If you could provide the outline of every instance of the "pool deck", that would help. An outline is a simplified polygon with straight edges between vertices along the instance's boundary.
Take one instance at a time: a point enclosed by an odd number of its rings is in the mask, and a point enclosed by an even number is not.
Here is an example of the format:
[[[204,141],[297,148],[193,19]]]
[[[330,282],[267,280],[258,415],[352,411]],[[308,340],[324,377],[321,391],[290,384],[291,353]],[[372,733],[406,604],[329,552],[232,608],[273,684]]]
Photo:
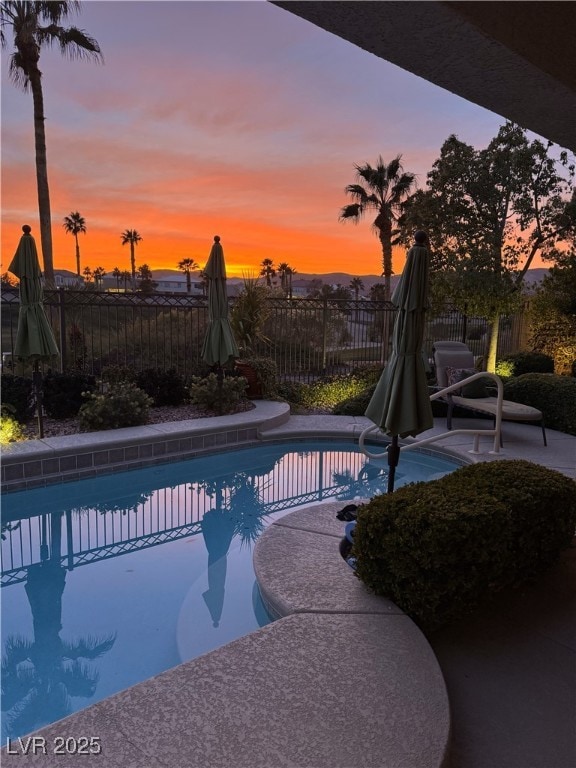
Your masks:
[[[258,540],[253,561],[263,598],[277,621],[247,636],[132,687],[36,733],[46,739],[46,753],[24,755],[17,743],[2,752],[2,765],[102,765],[108,768],[225,768],[421,768],[573,768],[576,763],[576,589],[576,548],[567,550],[555,568],[530,589],[500,595],[497,602],[427,639],[392,602],[369,594],[337,553],[344,526],[334,516],[346,501],[298,509],[273,523]],[[118,448],[203,437],[194,446],[194,456],[234,442],[210,436],[242,430],[242,443],[310,437],[357,437],[369,421],[363,417],[290,416],[278,403],[260,404],[240,421],[203,424],[158,425],[153,436],[99,434],[57,439],[77,442],[28,446],[28,453],[12,452],[9,467],[58,459],[106,451],[110,468]],[[548,430],[548,448],[543,447],[540,429],[532,425],[505,423],[503,458],[525,458],[576,478],[576,438]],[[90,756],[54,755],[54,737],[99,736],[103,754]],[[470,455],[471,437],[456,435],[439,445],[465,461],[492,460],[490,439],[481,438],[481,455]],[[12,477],[8,484],[55,481],[57,474],[33,476],[31,466],[20,478]],[[179,454],[156,456],[124,458],[124,463],[166,460]],[[431,432],[445,431],[441,420]],[[67,468],[69,480],[80,469]],[[471,420],[455,420],[455,429]],[[182,442],[185,454],[193,445]]]

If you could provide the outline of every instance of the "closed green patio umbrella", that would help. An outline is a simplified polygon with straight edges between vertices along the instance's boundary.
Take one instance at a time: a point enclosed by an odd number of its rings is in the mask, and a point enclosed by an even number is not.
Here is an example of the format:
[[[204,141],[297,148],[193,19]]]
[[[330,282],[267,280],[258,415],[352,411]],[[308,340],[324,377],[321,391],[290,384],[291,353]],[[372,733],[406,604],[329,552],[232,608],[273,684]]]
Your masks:
[[[220,243],[220,237],[216,235],[204,273],[208,282],[207,294],[208,302],[209,321],[202,349],[202,358],[209,366],[217,366],[221,374],[221,367],[231,359],[239,356],[239,351],[229,322],[228,300],[226,288],[226,273],[223,249]]]
[[[415,436],[433,426],[433,419],[422,352],[425,324],[425,315],[428,304],[429,266],[429,253],[425,246],[426,234],[420,231],[415,233],[415,242],[408,252],[407,259],[401,278],[391,300],[398,310],[393,333],[393,345],[391,357],[379,381],[365,413],[381,430],[393,438],[388,450],[389,477],[388,482],[388,492],[393,492],[395,471],[399,458],[398,437]]]
[[[42,405],[42,377],[38,363],[59,355],[59,350],[43,306],[43,289],[41,279],[41,273],[35,241],[28,225],[23,225],[23,232],[18,247],[8,270],[19,278],[20,304],[17,332],[14,353],[20,359],[33,361],[34,365],[33,377],[40,437],[43,438]]]

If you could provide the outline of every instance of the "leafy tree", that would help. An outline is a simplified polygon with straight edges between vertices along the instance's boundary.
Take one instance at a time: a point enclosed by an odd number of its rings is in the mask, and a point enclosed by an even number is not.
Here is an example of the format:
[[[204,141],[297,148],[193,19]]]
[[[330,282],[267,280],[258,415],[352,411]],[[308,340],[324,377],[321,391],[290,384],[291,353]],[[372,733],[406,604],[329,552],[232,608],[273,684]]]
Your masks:
[[[267,286],[270,288],[272,285],[272,278],[276,277],[276,271],[273,266],[273,262],[270,258],[265,258],[261,263],[261,267],[260,276],[265,277]]]
[[[42,84],[42,75],[39,64],[41,50],[54,44],[58,46],[62,54],[74,58],[89,58],[102,62],[102,56],[98,43],[85,32],[75,27],[64,28],[60,23],[80,8],[80,2],[59,0],[50,2],[37,0],[21,0],[0,2],[0,40],[3,48],[6,43],[4,28],[12,27],[14,50],[10,57],[9,73],[13,83],[24,91],[32,91],[34,121],[36,170],[41,240],[45,279],[48,286],[54,286],[54,276],[50,202],[47,163],[44,102]]]
[[[75,239],[76,253],[76,260],[77,274],[81,276],[80,267],[80,250],[78,240],[78,233],[86,233],[86,225],[85,220],[78,211],[74,212],[71,212],[69,216],[64,217],[64,224],[63,224],[66,233],[73,234]]]
[[[178,263],[178,267],[186,276],[187,293],[191,293],[191,275],[192,271],[198,270],[199,266],[194,260],[190,258],[186,258]]]
[[[390,281],[392,273],[392,248],[395,231],[394,224],[402,214],[401,204],[405,201],[415,185],[415,174],[404,172],[401,163],[401,154],[387,164],[379,155],[375,168],[367,163],[363,165],[355,165],[358,183],[346,186],[345,192],[355,201],[341,208],[339,221],[351,220],[357,224],[367,212],[372,210],[376,212],[376,217],[373,222],[373,228],[381,243],[383,274],[385,279],[386,299],[390,298]]]
[[[376,283],[371,286],[369,292],[369,296],[371,301],[386,301],[386,290],[384,285],[380,283]]]
[[[487,357],[487,370],[495,371],[499,320],[501,314],[514,311],[520,299],[523,280],[535,257],[553,260],[558,254],[557,246],[569,240],[576,228],[576,197],[573,183],[575,166],[569,164],[567,152],[561,152],[558,161],[550,156],[551,143],[545,144],[539,140],[529,141],[524,130],[507,122],[485,149],[477,150],[451,135],[443,145],[439,156],[428,175],[426,191],[417,191],[407,202],[402,220],[402,240],[407,244],[417,228],[424,228],[430,236],[434,290],[450,299],[459,310],[487,318],[491,328]]]
[[[93,273],[90,267],[86,266],[83,271],[84,278],[86,283],[91,283],[93,278]]]
[[[534,350],[550,355],[554,360],[556,374],[576,375],[576,248],[566,255],[559,258],[557,263],[544,278],[532,302],[530,310],[531,330],[530,342]]]
[[[138,232],[134,229],[127,229],[120,235],[122,243],[121,245],[130,244],[131,271],[132,287],[134,291],[136,287],[136,277],[135,254],[135,246],[142,241],[142,238]]]
[[[321,291],[324,284],[320,278],[314,278],[308,282],[307,287],[307,296],[310,298],[315,298],[319,297]]]

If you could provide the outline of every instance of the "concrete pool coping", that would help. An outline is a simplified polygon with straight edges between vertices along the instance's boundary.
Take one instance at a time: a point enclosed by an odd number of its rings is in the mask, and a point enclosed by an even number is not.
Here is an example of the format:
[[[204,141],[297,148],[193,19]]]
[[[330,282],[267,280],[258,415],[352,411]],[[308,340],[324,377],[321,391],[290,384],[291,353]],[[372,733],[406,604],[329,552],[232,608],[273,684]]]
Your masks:
[[[117,694],[37,732],[50,748],[55,737],[98,736],[106,755],[92,758],[95,765],[153,768],[157,766],[264,768],[348,768],[353,765],[415,768],[445,765],[450,739],[450,714],[443,676],[429,644],[412,621],[392,603],[368,594],[336,552],[342,526],[334,516],[345,500],[293,512],[273,524],[262,537],[255,553],[255,567],[264,598],[279,620],[247,636]],[[368,422],[362,417],[293,417],[271,410],[284,421],[256,429],[260,440],[296,439],[308,436],[357,437]],[[57,766],[72,756],[8,754],[3,750],[3,764]],[[468,460],[469,441],[445,450]]]
[[[252,410],[235,414],[119,429],[24,441],[3,446],[1,476],[3,492],[29,489],[46,485],[148,466],[152,464],[189,458],[218,450],[246,445],[257,441],[261,431],[279,426],[290,419],[289,404],[269,401],[256,401]]]

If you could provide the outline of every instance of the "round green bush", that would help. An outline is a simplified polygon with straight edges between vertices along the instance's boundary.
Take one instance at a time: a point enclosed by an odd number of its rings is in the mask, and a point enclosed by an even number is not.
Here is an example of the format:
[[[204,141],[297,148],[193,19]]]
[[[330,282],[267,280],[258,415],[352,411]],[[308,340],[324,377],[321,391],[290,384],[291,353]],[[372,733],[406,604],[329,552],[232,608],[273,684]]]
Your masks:
[[[534,373],[523,375],[506,382],[504,386],[504,395],[505,399],[531,406],[542,411],[545,425],[550,428],[572,435],[576,435],[576,380],[572,377],[560,376],[552,374],[541,374]]]
[[[235,410],[241,401],[246,400],[247,380],[240,376],[224,376],[220,382],[215,373],[210,373],[205,377],[192,376],[189,392],[191,402],[200,407],[222,414],[230,413]]]
[[[78,416],[81,431],[91,431],[113,429],[142,425],[147,422],[149,408],[152,404],[152,399],[144,392],[133,384],[124,382],[111,387],[107,393],[89,393],[87,402],[81,406]]]
[[[359,508],[353,551],[357,559],[357,576],[373,591],[392,600],[425,630],[433,630],[467,613],[492,592],[531,580],[553,563],[562,549],[570,544],[576,527],[576,483],[560,473],[523,460],[506,461],[500,460],[463,467],[435,481],[417,483],[400,488],[392,494],[380,495]]]

